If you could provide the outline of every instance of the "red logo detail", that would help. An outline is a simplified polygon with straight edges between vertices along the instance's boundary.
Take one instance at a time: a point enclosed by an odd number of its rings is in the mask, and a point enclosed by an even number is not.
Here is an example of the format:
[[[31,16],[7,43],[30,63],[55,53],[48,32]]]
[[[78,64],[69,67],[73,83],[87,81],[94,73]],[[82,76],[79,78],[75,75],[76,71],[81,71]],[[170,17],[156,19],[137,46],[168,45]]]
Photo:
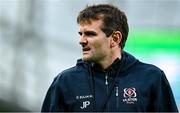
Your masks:
[[[136,89],[134,88],[125,88],[124,91],[124,95],[122,95],[126,98],[127,97],[131,98],[129,97],[136,97]]]

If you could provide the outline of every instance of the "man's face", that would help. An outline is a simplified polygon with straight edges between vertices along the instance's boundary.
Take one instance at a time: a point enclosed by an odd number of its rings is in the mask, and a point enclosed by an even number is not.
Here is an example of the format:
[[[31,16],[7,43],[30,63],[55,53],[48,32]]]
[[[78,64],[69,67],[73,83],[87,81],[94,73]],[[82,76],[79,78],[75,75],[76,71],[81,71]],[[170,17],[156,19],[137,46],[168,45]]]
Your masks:
[[[106,35],[101,29],[102,24],[102,20],[97,20],[95,21],[91,21],[90,23],[86,23],[80,24],[79,29],[80,27],[79,35],[80,33],[80,42],[79,42],[82,47],[83,56],[83,60],[86,61],[92,61],[96,63],[98,63],[109,58],[111,55],[110,41],[110,37],[106,37]]]

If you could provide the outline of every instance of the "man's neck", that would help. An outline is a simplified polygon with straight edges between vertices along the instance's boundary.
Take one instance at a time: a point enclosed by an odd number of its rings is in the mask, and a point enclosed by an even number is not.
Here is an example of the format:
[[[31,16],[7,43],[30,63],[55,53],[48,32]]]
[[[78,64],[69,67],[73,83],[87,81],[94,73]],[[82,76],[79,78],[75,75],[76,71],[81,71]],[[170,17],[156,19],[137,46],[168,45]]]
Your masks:
[[[121,59],[121,55],[117,55],[115,56],[108,59],[110,60],[104,60],[101,62],[99,64],[103,70],[105,70],[112,65],[112,64],[117,58]]]

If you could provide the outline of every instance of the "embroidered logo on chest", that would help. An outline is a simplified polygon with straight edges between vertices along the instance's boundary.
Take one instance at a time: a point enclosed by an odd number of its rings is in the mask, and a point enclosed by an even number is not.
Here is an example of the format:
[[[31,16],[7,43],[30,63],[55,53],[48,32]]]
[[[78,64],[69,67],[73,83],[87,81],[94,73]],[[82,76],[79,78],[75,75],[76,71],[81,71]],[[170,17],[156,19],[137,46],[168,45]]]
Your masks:
[[[124,88],[124,90],[123,97],[125,97],[121,100],[127,104],[135,104],[133,103],[137,102],[137,96],[136,89],[134,88]]]
[[[93,96],[91,95],[79,95],[81,96],[76,96],[76,99],[78,100],[81,99],[79,100],[84,99],[93,98]]]

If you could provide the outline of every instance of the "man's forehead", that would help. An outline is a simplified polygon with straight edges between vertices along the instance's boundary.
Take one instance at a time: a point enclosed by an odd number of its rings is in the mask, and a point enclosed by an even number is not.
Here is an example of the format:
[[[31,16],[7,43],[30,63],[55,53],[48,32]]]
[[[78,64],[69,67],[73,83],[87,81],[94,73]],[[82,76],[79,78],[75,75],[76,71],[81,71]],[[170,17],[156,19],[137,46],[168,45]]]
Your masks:
[[[101,29],[102,24],[102,20],[90,20],[92,21],[81,22],[79,25],[80,30],[85,29],[83,30],[88,29]]]

